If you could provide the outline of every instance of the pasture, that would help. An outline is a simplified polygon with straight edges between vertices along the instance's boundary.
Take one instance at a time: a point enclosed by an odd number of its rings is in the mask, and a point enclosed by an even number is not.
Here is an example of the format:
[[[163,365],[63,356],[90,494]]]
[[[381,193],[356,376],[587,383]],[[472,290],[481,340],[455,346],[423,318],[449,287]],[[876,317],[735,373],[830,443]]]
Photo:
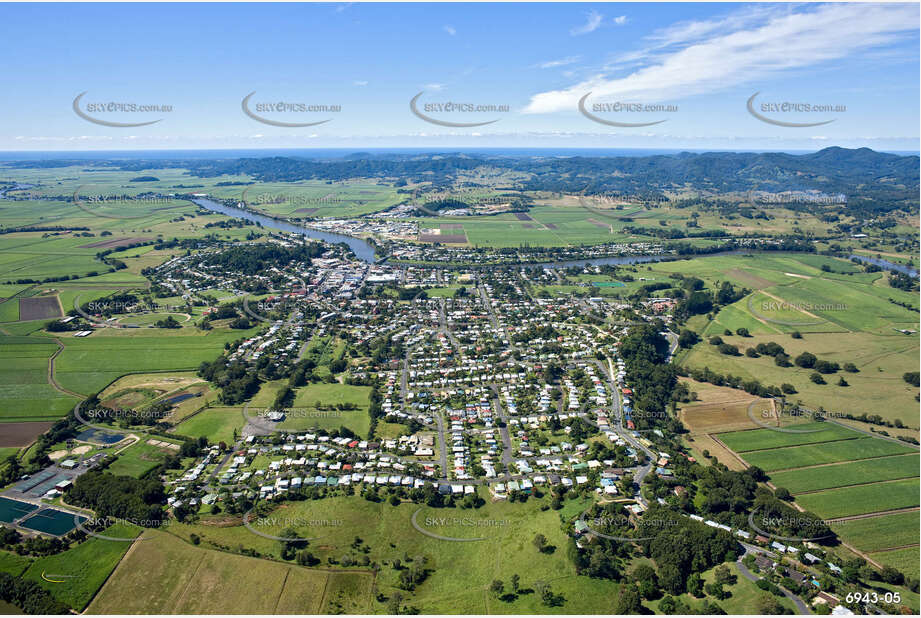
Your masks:
[[[372,573],[338,573],[334,571],[316,570],[196,547],[164,531],[150,530],[144,532],[145,540],[137,542],[89,607],[90,614],[128,613],[191,614],[197,613],[256,614],[289,613],[330,613],[328,590],[353,590],[344,607],[355,613],[368,613],[371,602]]]
[[[35,559],[22,576],[33,581],[49,592],[56,598],[78,611],[83,610],[112,572],[130,546],[129,542],[118,542],[89,537],[87,540],[61,553]],[[106,529],[103,534],[115,537],[132,538],[140,532],[139,528],[130,524],[116,523]],[[42,577],[43,572],[48,579]]]
[[[441,540],[420,534],[411,524],[411,516],[420,506],[407,503],[394,507],[384,503],[370,502],[358,496],[340,497],[281,504],[267,519],[263,529],[270,533],[283,522],[305,522],[297,528],[303,536],[322,537],[310,542],[309,550],[324,562],[330,556],[339,559],[348,554],[360,559],[364,555],[381,564],[397,558],[424,556],[433,570],[429,578],[412,593],[402,592],[407,604],[419,607],[423,613],[455,613],[462,611],[485,613],[610,613],[610,595],[616,594],[617,583],[575,575],[574,565],[566,556],[567,539],[560,527],[560,512],[542,511],[533,499],[527,503],[489,503],[477,510],[423,508],[416,521],[424,529],[455,538],[484,537],[484,541],[456,542]],[[170,531],[185,538],[194,533],[200,537],[202,546],[217,544],[252,548],[267,555],[277,556],[281,548],[278,542],[253,534],[241,525],[214,525],[223,518],[204,516],[193,525],[177,524]],[[492,579],[501,579],[507,583],[514,572],[520,575],[523,588],[532,586],[537,580],[551,581],[554,592],[563,595],[567,601],[561,607],[547,608],[540,603],[539,595],[525,594],[508,603],[495,599],[487,590]],[[385,566],[378,575],[376,586],[385,595],[393,594],[399,572]],[[556,549],[549,553],[540,553],[531,541],[540,531]],[[566,501],[564,511],[575,513],[589,504],[581,501]],[[370,549],[369,553],[354,550],[356,535]],[[372,612],[377,613],[386,609],[384,604],[374,604]]]

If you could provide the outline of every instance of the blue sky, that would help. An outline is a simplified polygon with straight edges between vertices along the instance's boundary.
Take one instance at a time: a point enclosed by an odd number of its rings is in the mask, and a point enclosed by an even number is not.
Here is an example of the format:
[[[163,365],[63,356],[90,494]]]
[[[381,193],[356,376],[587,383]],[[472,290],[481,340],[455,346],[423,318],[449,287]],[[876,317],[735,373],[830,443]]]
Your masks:
[[[747,149],[817,149],[831,145],[892,150],[919,150],[919,6],[915,4],[547,4],[240,4],[2,4],[0,10],[4,95],[0,104],[0,150],[92,150],[206,148],[539,147]],[[340,112],[261,112],[259,116],[275,121],[301,123],[332,119],[323,125],[290,128],[261,123],[242,113],[241,100],[253,91],[249,110],[276,102],[342,106]],[[112,102],[172,106],[171,112],[88,112],[86,104]],[[134,128],[101,126],[79,117],[71,108],[75,97],[85,91],[80,108],[96,119],[130,123],[161,119],[157,124]],[[431,105],[446,102],[507,106],[509,111],[449,113]],[[585,105],[597,117],[621,123],[665,122],[645,127],[615,127],[595,122],[579,112],[578,101],[591,91]],[[422,91],[416,108],[432,119],[456,123],[497,122],[479,127],[448,127],[423,120],[410,112],[410,100]],[[673,111],[611,112],[604,102],[672,106]],[[755,110],[775,121],[801,123],[834,122],[812,127],[779,126],[754,118],[745,104],[756,91]],[[832,112],[791,112],[769,106],[784,103],[831,105]]]

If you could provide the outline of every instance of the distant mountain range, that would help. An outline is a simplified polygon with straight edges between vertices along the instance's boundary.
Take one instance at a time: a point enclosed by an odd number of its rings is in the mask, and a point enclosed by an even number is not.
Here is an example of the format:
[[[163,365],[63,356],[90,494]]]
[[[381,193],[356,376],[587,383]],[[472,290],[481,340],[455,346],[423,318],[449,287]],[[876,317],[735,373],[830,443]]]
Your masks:
[[[818,190],[824,193],[847,195],[847,210],[866,212],[884,212],[896,209],[917,210],[919,194],[919,157],[880,153],[867,148],[853,149],[830,147],[817,152],[799,155],[772,152],[758,153],[743,152],[683,153],[667,155],[599,157],[591,156],[547,157],[525,156],[521,157],[451,153],[409,154],[353,153],[339,158],[273,157],[265,158],[103,161],[32,161],[9,164],[24,167],[54,167],[68,164],[93,165],[113,165],[122,169],[137,171],[168,167],[182,167],[199,177],[245,174],[262,181],[292,181],[310,179],[341,180],[358,177],[388,180],[427,181],[448,188],[460,173],[478,168],[508,169],[524,174],[525,179],[510,188],[595,194],[605,192],[647,196],[688,188],[714,194],[754,190],[773,192]]]

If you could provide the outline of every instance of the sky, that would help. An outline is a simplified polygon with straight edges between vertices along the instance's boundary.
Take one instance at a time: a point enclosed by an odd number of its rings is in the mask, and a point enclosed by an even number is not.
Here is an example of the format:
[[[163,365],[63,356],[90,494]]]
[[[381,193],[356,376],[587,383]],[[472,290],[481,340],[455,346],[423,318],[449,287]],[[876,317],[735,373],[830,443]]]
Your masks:
[[[731,150],[817,150],[831,145],[897,151],[919,150],[919,4],[610,3],[394,4],[379,3],[253,4],[38,4],[0,4],[0,66],[4,95],[0,100],[0,151],[270,148],[625,148]],[[120,112],[124,105],[155,107]],[[275,111],[280,102],[290,111]]]

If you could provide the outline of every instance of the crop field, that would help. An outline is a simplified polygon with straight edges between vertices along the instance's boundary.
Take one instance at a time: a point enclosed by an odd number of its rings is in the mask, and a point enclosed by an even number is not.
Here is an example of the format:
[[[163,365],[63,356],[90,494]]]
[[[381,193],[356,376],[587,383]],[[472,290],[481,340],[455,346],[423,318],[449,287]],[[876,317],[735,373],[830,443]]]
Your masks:
[[[838,487],[913,477],[917,476],[919,462],[917,454],[875,458],[813,468],[803,468],[774,473],[770,476],[773,484],[787,489],[794,494]]]
[[[130,546],[129,542],[116,542],[92,537],[62,553],[36,559],[27,569],[22,577],[36,582],[51,593],[54,597],[80,612],[87,605],[112,572]],[[139,533],[140,529],[129,524],[117,523],[107,528],[103,534],[114,537],[131,538]]]
[[[769,449],[815,443],[859,438],[862,434],[839,425],[825,422],[815,422],[786,425],[778,428],[786,431],[776,431],[764,428],[754,430],[720,434],[720,439],[736,452],[743,453],[750,451]],[[768,419],[758,419],[763,423],[768,424]]]
[[[353,612],[367,613],[371,603],[372,573],[338,573],[334,571],[316,570],[196,547],[166,532],[149,530],[144,533],[143,541],[137,541],[88,609],[93,614],[126,613],[192,614],[196,613],[261,614],[284,613],[331,613],[330,590],[345,590],[351,592],[344,607]]]
[[[119,377],[129,372],[148,372],[162,370],[196,370],[202,361],[211,361],[221,353],[225,342],[232,341],[255,332],[255,327],[247,331],[234,331],[219,329],[203,332],[190,329],[177,332],[153,332],[142,329],[126,331],[115,329],[104,329],[90,337],[82,339],[66,338],[61,340],[66,345],[56,361],[56,378],[61,385],[77,392],[88,393],[100,390]]]
[[[65,415],[77,402],[75,398],[55,390],[48,382],[48,359],[58,347],[52,341],[20,337],[0,337],[0,421],[5,422],[55,420]]]
[[[876,517],[850,520],[834,524],[833,528],[840,538],[864,551],[873,552],[903,546],[921,526],[919,519],[919,510],[914,512],[900,513]]]
[[[742,457],[751,465],[757,466],[768,472],[796,468],[813,465],[824,464],[902,454],[914,452],[912,448],[894,442],[871,437],[805,445],[795,447],[779,448],[746,453]]]
[[[824,518],[834,518],[919,506],[919,478],[909,479],[834,489],[797,496],[796,500],[800,505]]]
[[[876,553],[870,554],[873,559],[885,565],[893,567],[904,573],[917,573],[919,570],[919,547],[906,548]]]

